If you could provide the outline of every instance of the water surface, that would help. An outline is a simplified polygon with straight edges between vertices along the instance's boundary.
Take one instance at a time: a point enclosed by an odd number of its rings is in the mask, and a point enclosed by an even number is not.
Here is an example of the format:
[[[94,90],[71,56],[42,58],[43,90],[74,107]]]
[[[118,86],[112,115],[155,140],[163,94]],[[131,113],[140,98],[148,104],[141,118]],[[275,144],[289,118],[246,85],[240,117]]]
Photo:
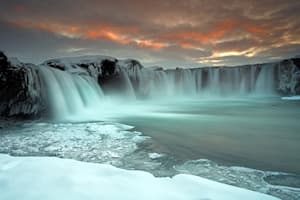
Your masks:
[[[135,126],[137,130],[151,137],[155,142],[155,147],[157,151],[173,155],[177,158],[184,161],[203,158],[219,162],[226,165],[243,166],[256,169],[287,172],[300,174],[300,125],[299,121],[300,117],[300,101],[284,101],[277,98],[270,98],[268,99],[236,99],[214,100],[196,100],[174,101],[155,103],[151,111],[125,115],[118,117],[119,122]]]

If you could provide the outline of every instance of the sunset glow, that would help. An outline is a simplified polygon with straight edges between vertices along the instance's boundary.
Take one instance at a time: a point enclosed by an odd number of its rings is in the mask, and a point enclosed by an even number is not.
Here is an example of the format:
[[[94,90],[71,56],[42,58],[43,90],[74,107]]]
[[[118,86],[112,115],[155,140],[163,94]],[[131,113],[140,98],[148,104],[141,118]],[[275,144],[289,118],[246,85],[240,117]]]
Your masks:
[[[295,56],[300,48],[299,12],[294,12],[299,5],[299,1],[276,1],[271,4],[268,0],[258,1],[250,1],[241,3],[231,0],[223,4],[216,0],[209,3],[188,0],[185,4],[178,2],[174,5],[170,0],[162,4],[157,1],[150,3],[146,1],[121,1],[117,6],[112,3],[92,1],[88,3],[79,1],[77,5],[65,3],[58,7],[52,7],[50,3],[32,0],[27,3],[6,2],[0,9],[0,21],[3,27],[3,45],[12,35],[8,34],[9,29],[14,29],[18,32],[28,32],[30,38],[43,37],[48,34],[43,42],[53,44],[49,41],[54,40],[58,42],[57,47],[52,48],[59,48],[59,52],[64,52],[64,56],[73,56],[67,49],[81,49],[81,53],[87,53],[100,54],[107,53],[122,57],[137,55],[142,60],[152,60],[148,64],[159,64],[162,60],[167,66],[174,67],[174,63],[189,65],[220,63],[226,65],[242,64],[241,59],[245,58],[245,62],[267,62],[275,57],[281,58]],[[47,48],[37,50],[42,54],[46,54]],[[13,54],[15,49],[7,47]],[[49,39],[49,33],[53,39]],[[25,55],[25,59],[31,59]],[[80,12],[76,13],[77,8]],[[30,41],[21,41],[25,43]]]

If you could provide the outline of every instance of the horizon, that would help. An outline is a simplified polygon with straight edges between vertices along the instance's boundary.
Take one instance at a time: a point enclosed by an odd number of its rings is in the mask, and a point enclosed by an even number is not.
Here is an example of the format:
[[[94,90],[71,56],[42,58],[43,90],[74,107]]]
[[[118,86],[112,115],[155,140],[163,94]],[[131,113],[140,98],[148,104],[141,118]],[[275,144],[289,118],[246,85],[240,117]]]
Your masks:
[[[0,50],[0,52],[2,52],[7,56],[8,60],[13,59],[17,59],[19,62],[37,65],[42,65],[44,62],[52,60],[69,59],[73,58],[88,57],[104,57],[117,59],[119,61],[131,60],[135,60],[139,62],[143,67],[147,68],[156,67],[160,67],[164,69],[165,70],[173,70],[177,68],[184,69],[189,69],[206,68],[215,67],[219,68],[226,67],[240,67],[252,65],[267,64],[271,64],[283,61],[283,60],[287,60],[300,58],[300,55],[296,55],[292,57],[289,57],[273,60],[274,61],[255,63],[248,63],[233,65],[214,65],[186,66],[168,66],[168,67],[160,65],[146,65],[141,61],[137,59],[133,58],[120,58],[109,55],[99,55],[101,54],[87,55],[70,56],[51,58],[47,58],[44,60],[38,63],[32,62],[31,61],[27,62],[24,61],[15,56],[13,56],[7,55],[5,51]]]

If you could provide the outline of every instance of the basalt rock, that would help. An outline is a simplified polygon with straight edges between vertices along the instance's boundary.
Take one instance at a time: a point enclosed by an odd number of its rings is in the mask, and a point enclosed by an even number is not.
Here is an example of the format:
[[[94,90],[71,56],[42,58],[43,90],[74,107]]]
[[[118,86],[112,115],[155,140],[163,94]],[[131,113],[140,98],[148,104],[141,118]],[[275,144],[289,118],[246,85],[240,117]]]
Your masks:
[[[13,64],[8,61],[6,56],[2,53],[1,53],[0,59],[1,63],[0,64],[0,116],[13,117],[29,117],[38,115],[42,109],[42,104],[41,85],[37,71],[35,66],[31,64],[15,63]]]
[[[295,58],[297,59],[284,60],[279,63],[277,67],[279,75],[278,80],[278,91],[283,95],[300,95],[300,58]]]

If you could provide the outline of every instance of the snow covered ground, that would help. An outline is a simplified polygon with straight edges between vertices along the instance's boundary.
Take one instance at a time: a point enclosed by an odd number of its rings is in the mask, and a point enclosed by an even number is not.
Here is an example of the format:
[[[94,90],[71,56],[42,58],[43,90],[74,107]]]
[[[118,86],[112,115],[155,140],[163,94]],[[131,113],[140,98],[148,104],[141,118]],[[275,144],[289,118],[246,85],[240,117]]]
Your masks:
[[[149,173],[141,171],[133,171],[116,168],[110,165],[89,163],[66,159],[62,159],[51,157],[12,157],[4,154],[0,154],[0,192],[2,200],[13,200],[17,199],[28,200],[52,200],[56,199],[89,200],[93,199],[118,200],[135,199],[154,200],[201,200],[236,200],[246,199],[257,200],[275,200],[278,198],[259,193],[216,182],[206,179],[191,175],[177,175],[172,178],[156,178]]]

